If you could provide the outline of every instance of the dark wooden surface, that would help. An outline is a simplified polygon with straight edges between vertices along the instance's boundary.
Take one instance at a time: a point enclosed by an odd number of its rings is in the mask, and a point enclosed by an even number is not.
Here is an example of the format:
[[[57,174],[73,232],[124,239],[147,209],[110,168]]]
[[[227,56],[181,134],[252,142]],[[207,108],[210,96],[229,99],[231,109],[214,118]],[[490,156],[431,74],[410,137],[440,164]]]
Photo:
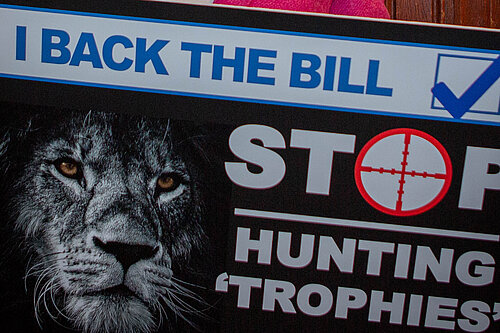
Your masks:
[[[500,0],[385,0],[385,3],[393,19],[428,22],[452,24],[496,28],[500,28]]]

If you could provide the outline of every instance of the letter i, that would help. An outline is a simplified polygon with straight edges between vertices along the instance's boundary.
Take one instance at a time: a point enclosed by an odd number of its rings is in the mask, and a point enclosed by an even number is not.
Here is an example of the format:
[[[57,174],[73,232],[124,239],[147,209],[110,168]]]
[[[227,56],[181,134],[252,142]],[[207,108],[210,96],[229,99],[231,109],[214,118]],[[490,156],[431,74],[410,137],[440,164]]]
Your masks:
[[[16,29],[16,60],[20,60],[25,61],[26,59],[26,26],[17,26]]]

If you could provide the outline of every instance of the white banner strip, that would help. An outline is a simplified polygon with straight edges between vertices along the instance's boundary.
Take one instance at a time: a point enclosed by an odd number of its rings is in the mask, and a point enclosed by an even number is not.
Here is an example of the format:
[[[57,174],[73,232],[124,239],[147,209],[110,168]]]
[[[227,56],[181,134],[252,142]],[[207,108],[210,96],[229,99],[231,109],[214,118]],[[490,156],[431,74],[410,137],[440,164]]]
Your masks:
[[[500,51],[471,49],[456,47],[261,29],[65,11],[4,5],[0,5],[0,73],[2,77],[171,94],[316,108],[327,110],[495,125],[500,125]]]
[[[322,217],[296,214],[276,212],[256,210],[239,208],[235,208],[234,213],[235,216],[241,216],[266,219],[305,223],[318,224],[341,227],[366,229],[393,232],[418,234],[442,237],[447,237],[496,242],[500,242],[500,235],[441,229],[433,228],[419,227],[373,222]]]

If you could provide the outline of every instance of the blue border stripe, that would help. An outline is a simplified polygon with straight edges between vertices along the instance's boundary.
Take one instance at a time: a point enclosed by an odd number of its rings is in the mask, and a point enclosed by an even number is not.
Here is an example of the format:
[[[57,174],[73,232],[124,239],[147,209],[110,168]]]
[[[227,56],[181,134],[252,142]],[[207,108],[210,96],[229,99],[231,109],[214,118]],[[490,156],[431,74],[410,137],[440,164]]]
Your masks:
[[[179,21],[117,15],[42,8],[14,5],[0,4],[0,8],[50,13],[102,18],[143,22],[189,26],[251,32],[276,34],[326,39],[373,43],[378,44],[397,45],[414,47],[485,53],[492,54],[500,54],[500,50],[492,50],[449,46],[373,39],[298,32],[255,28],[222,25]],[[236,97],[174,91],[107,84],[103,84],[57,79],[53,79],[20,75],[13,75],[4,73],[0,73],[0,77],[46,82],[67,84],[103,88],[107,88],[134,91],[175,95],[235,101],[276,105],[337,111],[408,118],[443,121],[459,123],[500,126],[500,123],[485,121],[469,120],[440,117],[425,116],[382,111],[338,107],[330,106],[288,102]]]
[[[310,104],[275,101],[260,99],[245,98],[194,93],[183,92],[167,90],[156,89],[106,84],[101,84],[85,82],[57,79],[53,79],[0,73],[0,77],[15,79],[19,79],[44,82],[75,85],[102,88],[106,88],[122,90],[162,94],[183,96],[190,97],[204,98],[243,102],[276,105],[324,110],[345,112],[385,116],[428,120],[437,121],[443,121],[457,123],[496,126],[500,127],[500,123],[484,121],[470,120],[439,117],[426,116],[410,114],[405,114],[382,111],[348,108]]]
[[[136,21],[178,25],[203,27],[208,28],[213,28],[229,30],[246,31],[262,33],[266,33],[307,37],[329,39],[372,43],[381,44],[398,45],[416,47],[437,49],[454,50],[495,54],[500,54],[500,50],[495,50],[471,48],[441,45],[384,40],[342,36],[289,31],[232,26],[213,24],[180,21],[128,16],[123,16],[108,14],[83,12],[24,6],[0,4],[0,8],[15,9],[20,10],[74,15],[83,16]]]

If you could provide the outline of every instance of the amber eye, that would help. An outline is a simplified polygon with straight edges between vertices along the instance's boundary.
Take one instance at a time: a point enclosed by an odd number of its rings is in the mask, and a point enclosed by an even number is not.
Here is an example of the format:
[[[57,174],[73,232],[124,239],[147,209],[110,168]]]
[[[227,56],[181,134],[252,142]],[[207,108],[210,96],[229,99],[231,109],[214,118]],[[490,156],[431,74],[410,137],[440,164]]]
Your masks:
[[[180,181],[178,176],[171,174],[163,174],[158,178],[157,183],[157,190],[160,192],[169,192],[174,190],[180,185]]]
[[[79,164],[75,161],[69,158],[64,158],[56,161],[54,164],[56,168],[62,175],[66,177],[75,179],[80,177],[81,173],[81,170]]]

